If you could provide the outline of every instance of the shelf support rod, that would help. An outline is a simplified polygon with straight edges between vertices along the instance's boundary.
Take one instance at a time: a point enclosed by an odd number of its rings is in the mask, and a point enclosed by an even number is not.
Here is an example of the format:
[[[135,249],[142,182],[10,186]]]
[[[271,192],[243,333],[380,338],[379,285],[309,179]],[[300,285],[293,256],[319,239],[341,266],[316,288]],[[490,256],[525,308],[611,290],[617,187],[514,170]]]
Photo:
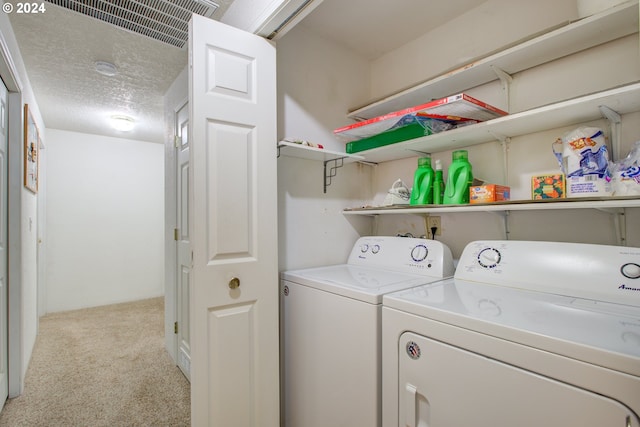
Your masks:
[[[337,172],[337,169],[343,167],[344,163],[344,157],[341,157],[333,159],[323,161],[324,167],[324,192],[326,195],[327,189],[331,184],[332,178],[336,176]],[[330,162],[333,165],[328,168],[327,167]]]
[[[380,220],[380,215],[375,215],[373,220],[372,229],[372,235],[378,235],[379,226]]]
[[[506,211],[487,211],[495,214],[501,217],[502,216],[505,235],[505,240],[510,240],[510,231],[508,219],[509,219],[510,211],[508,210],[504,210]]]
[[[615,231],[617,245],[622,246],[627,246],[626,225],[626,212],[625,208],[597,208],[597,210],[611,214]]]
[[[510,236],[509,221],[510,211],[508,210],[506,210],[503,217],[504,221],[505,236],[505,240],[510,240]]]
[[[625,209],[621,209],[621,211],[615,214],[613,218],[614,224],[615,229],[616,227],[616,236],[618,240],[618,244],[621,246],[627,246],[626,229],[626,220]]]
[[[509,146],[511,141],[510,137],[492,132],[491,132],[494,137],[500,142],[502,147],[503,161],[503,171],[504,185],[509,186],[509,173],[508,165],[509,167],[508,158]]]
[[[621,147],[620,149],[621,141],[620,137],[621,123],[621,118],[620,114],[615,111],[607,106],[601,105],[599,108],[601,113],[609,122],[610,129],[612,142],[612,147],[611,160],[614,161],[620,160],[619,158]]]
[[[505,98],[506,109],[510,114],[511,110],[510,99],[511,99],[510,92],[510,86],[513,81],[513,77],[507,73],[503,70],[491,64],[491,68],[500,80],[502,84],[502,88]]]

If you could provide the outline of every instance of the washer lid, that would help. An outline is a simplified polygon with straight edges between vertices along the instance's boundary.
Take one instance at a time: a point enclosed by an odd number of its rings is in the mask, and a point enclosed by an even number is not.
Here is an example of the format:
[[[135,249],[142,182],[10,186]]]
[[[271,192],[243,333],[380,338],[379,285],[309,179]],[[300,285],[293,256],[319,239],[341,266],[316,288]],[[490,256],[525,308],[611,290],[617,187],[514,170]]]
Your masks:
[[[631,374],[640,377],[640,307],[611,303],[460,280],[453,278],[383,296],[384,306],[519,343]]]
[[[373,304],[381,304],[383,294],[421,285],[441,279],[415,274],[410,274],[387,270],[342,264],[337,265],[306,269],[286,271],[281,274],[283,279],[339,295],[356,299]]]

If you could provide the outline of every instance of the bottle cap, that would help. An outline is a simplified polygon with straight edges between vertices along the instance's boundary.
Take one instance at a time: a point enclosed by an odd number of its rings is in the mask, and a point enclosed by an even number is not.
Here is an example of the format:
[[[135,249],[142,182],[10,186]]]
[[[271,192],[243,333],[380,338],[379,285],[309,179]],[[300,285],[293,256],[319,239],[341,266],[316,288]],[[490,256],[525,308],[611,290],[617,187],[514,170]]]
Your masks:
[[[468,151],[466,150],[457,150],[452,152],[452,158],[453,160],[462,159],[467,159],[468,157]]]
[[[441,161],[440,159],[436,159],[435,162],[435,169],[438,170],[442,170],[442,166]]]
[[[422,157],[418,159],[418,166],[431,166],[431,158],[429,157]]]

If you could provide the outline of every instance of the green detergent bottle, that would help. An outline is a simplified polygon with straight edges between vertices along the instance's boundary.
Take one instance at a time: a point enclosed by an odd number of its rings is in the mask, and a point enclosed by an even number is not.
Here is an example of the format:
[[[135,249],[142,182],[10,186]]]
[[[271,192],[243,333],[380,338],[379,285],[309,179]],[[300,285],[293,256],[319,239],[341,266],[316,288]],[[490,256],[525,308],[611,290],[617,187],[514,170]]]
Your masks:
[[[411,192],[410,205],[414,205],[431,204],[433,199],[433,191],[434,171],[431,166],[431,157],[423,157],[418,159],[418,167],[415,172],[414,177],[414,184]]]
[[[468,159],[468,152],[465,150],[457,150],[452,152],[452,162],[448,170],[448,177],[443,200],[443,204],[465,204],[469,203],[469,189],[473,182],[472,167]]]
[[[433,204],[443,204],[444,190],[444,185],[443,172],[441,162],[438,158],[435,162],[435,175],[433,189]]]

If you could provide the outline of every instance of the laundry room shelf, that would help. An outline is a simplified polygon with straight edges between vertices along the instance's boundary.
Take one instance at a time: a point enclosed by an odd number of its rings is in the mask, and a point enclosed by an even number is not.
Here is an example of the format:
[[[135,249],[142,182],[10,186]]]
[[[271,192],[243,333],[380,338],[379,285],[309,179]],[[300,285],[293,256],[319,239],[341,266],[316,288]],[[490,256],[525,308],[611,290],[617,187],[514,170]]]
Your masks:
[[[591,16],[575,21],[486,57],[469,63],[410,88],[351,111],[347,117],[357,120],[363,120],[424,103],[430,100],[445,97],[464,89],[479,86],[498,79],[502,72],[510,75],[583,50],[638,32],[639,13],[637,1],[628,1]]]
[[[493,212],[549,210],[585,209],[612,210],[627,208],[640,208],[640,197],[619,197],[617,198],[588,198],[557,200],[529,200],[500,202],[485,204],[461,205],[448,205],[402,206],[350,208],[343,211],[344,215],[368,215],[372,216],[394,214],[428,214],[482,212]]]
[[[324,193],[326,193],[328,188],[331,184],[332,180],[337,174],[337,170],[346,164],[356,162],[364,162],[365,158],[358,155],[349,154],[342,152],[338,152],[321,148],[312,147],[286,141],[280,141],[277,146],[278,152],[278,157],[282,156],[299,158],[311,160],[322,161],[324,168]]]
[[[625,114],[640,111],[640,82],[634,83],[544,106],[468,126],[397,143],[358,153],[371,162],[380,162],[416,156],[416,152],[429,153],[458,149],[489,142],[586,122],[602,118],[601,106],[606,106],[619,114]]]
[[[350,163],[366,160],[363,156],[356,155],[324,149],[317,148],[295,143],[284,141],[280,141],[278,144],[278,152],[279,156],[291,157],[321,161],[328,161],[338,159],[343,159],[345,163]]]

